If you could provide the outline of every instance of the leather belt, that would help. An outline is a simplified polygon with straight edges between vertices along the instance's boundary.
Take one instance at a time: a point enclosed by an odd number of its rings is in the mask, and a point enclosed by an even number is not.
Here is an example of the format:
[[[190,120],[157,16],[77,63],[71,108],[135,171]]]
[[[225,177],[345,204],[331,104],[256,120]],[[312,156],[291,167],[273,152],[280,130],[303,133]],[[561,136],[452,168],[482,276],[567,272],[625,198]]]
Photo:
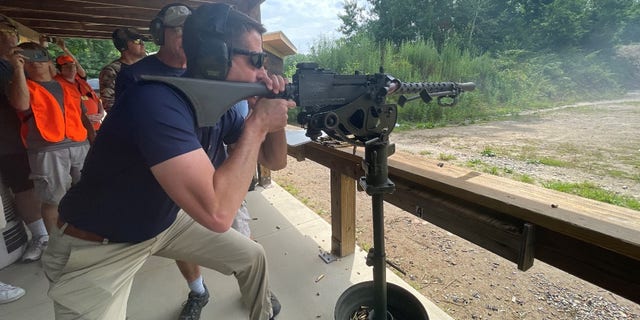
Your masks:
[[[76,238],[88,241],[96,242],[100,242],[104,244],[109,244],[109,239],[105,238],[94,233],[79,229],[74,226],[70,224],[65,222],[62,218],[58,218],[57,223],[58,228],[65,234]]]

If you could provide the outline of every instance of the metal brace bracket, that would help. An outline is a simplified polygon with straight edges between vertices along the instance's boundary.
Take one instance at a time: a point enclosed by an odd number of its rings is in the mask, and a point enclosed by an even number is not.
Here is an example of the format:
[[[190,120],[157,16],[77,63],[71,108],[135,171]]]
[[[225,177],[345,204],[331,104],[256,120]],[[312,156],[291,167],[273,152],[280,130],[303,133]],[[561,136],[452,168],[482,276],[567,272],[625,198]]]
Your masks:
[[[321,251],[319,254],[319,257],[327,264],[338,260],[338,258],[336,256],[329,252],[325,251]]]

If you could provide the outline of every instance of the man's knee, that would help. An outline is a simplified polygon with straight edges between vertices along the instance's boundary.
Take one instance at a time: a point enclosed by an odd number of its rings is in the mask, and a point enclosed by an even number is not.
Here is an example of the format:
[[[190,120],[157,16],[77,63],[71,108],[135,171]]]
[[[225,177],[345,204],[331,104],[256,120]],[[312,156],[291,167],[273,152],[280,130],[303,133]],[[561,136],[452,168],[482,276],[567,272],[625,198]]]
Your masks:
[[[266,268],[266,253],[263,246],[251,240],[252,241],[247,241],[247,245],[246,250],[248,257],[249,261],[253,261],[252,266],[260,268]]]

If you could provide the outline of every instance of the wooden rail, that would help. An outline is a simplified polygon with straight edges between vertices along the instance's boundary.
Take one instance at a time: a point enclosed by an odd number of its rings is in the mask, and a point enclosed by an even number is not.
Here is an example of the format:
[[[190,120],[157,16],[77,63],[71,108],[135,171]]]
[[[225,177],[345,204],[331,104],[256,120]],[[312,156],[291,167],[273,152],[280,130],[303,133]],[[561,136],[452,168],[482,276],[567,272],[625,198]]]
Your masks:
[[[499,177],[403,154],[395,154],[389,158],[389,176],[396,186],[396,192],[384,196],[386,201],[517,264],[519,269],[527,271],[537,259],[640,304],[640,212],[611,205]],[[289,154],[299,160],[309,159],[331,169],[332,252],[340,257],[353,253],[355,242],[355,180],[364,175],[361,165],[363,156],[360,152],[352,155],[352,148],[334,148],[317,143],[301,143],[304,130],[288,130]]]

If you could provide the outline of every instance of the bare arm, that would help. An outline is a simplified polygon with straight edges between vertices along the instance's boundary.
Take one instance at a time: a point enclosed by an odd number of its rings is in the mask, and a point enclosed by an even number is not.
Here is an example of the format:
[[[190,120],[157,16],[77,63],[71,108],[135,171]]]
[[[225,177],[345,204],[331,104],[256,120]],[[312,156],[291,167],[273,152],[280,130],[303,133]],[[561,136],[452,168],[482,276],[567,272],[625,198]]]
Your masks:
[[[86,73],[85,69],[84,69],[76,58],[66,46],[63,38],[57,38],[56,41],[56,45],[58,45],[66,55],[70,56],[74,61],[76,65],[76,69],[77,73],[81,78],[86,79],[87,74]]]
[[[81,120],[83,125],[87,131],[87,138],[89,141],[92,146],[93,144],[95,139],[96,133],[94,128],[91,122],[87,116],[85,112],[81,112]]]
[[[116,73],[110,65],[102,69],[99,75],[99,85],[100,97],[102,101],[103,105],[105,111],[109,111],[114,102],[114,93],[115,87]]]
[[[216,232],[224,232],[230,228],[238,208],[245,196],[251,181],[260,152],[260,148],[269,133],[281,131],[286,126],[287,112],[295,103],[281,99],[261,99],[257,103],[251,116],[246,119],[242,134],[235,146],[234,151],[216,171],[209,158],[202,148],[175,157],[155,165],[151,167],[151,171],[164,190],[172,199],[196,221],[207,228]]]
[[[218,170],[214,169],[208,156],[201,148],[175,157],[153,166],[151,170],[160,184],[170,197],[197,222],[209,229],[216,232],[224,232],[228,230],[239,207],[246,194],[258,156],[259,146],[267,133],[255,127],[245,129],[233,155],[228,158]]]
[[[286,167],[287,161],[287,145],[286,141],[285,130],[283,129],[278,131],[268,134],[261,147],[258,162],[271,170],[280,170]]]
[[[30,107],[30,94],[27,85],[24,69],[25,58],[19,54],[12,54],[10,61],[14,69],[11,81],[9,86],[8,97],[9,102],[17,111],[27,111]]]
[[[287,148],[285,132],[284,130],[268,134],[261,146],[257,162],[271,170],[280,170],[286,167],[287,161]],[[236,145],[228,145],[228,150],[230,155],[234,153]]]
[[[285,168],[287,163],[287,147],[285,131],[284,127],[278,130],[269,132],[261,146],[258,162],[271,170],[279,170]],[[264,81],[271,82],[272,87],[277,91],[283,89],[287,82],[282,77],[275,75],[269,75],[265,74],[263,79],[267,78],[270,80],[262,80]],[[256,108],[252,107],[252,111],[248,117],[261,116],[261,110],[256,110]],[[292,101],[285,101],[287,108],[294,108],[296,104]],[[254,101],[251,98],[249,102],[252,105],[256,104],[261,100]],[[286,112],[283,119],[280,120],[286,123],[287,119]],[[267,107],[266,112],[272,112]]]

